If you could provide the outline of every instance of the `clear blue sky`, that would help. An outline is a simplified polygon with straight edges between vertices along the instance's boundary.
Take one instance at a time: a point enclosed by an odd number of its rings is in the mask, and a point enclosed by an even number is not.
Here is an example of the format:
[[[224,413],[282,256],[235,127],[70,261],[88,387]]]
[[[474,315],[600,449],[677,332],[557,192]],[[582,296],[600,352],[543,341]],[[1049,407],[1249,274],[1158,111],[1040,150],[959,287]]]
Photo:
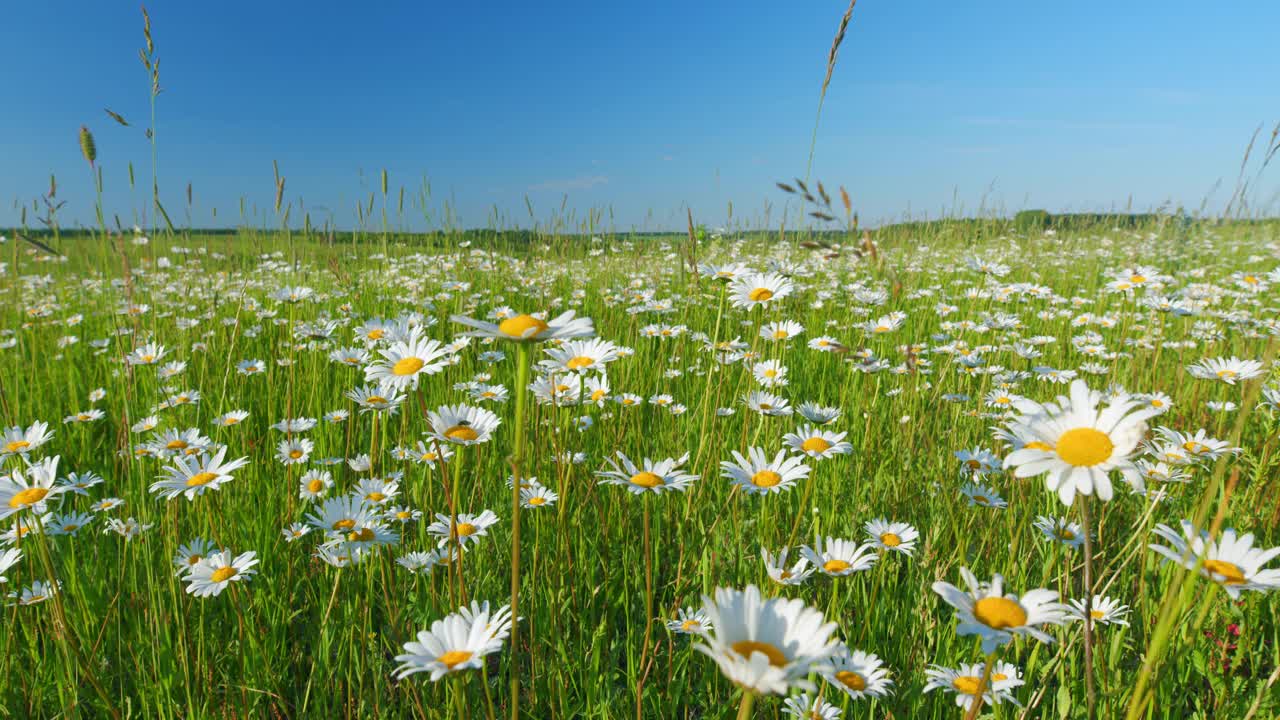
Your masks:
[[[720,225],[732,200],[738,217],[760,217],[766,200],[783,205],[773,181],[803,174],[827,49],[845,4],[839,0],[704,2],[275,2],[156,0],[150,6],[165,91],[159,99],[158,128],[161,194],[175,222],[184,223],[185,186],[195,185],[195,225],[237,223],[240,197],[267,208],[273,199],[272,160],[279,160],[290,200],[304,199],[315,221],[330,216],[345,227],[385,166],[394,188],[431,179],[436,205],[450,198],[464,226],[484,226],[495,204],[511,223],[527,223],[526,194],[543,220],[567,197],[570,208],[613,207],[618,228],[681,226],[687,203],[698,220]],[[978,207],[1073,209],[1152,208],[1165,201],[1222,206],[1234,182],[1241,154],[1255,126],[1280,120],[1280,1],[1250,0],[1216,3],[1080,0],[1074,2],[862,0],[855,11],[824,110],[813,177],[848,186],[863,217],[871,221]],[[133,2],[7,2],[0,38],[0,227],[18,223],[14,200],[31,203],[57,174],[66,222],[92,222],[92,189],[75,137],[82,123],[94,130],[107,185],[106,208],[128,224],[148,204],[147,79],[136,53],[143,43],[140,11]],[[120,128],[103,113],[104,106],[124,115],[134,127]],[[127,190],[127,162],[135,163],[140,190]]]

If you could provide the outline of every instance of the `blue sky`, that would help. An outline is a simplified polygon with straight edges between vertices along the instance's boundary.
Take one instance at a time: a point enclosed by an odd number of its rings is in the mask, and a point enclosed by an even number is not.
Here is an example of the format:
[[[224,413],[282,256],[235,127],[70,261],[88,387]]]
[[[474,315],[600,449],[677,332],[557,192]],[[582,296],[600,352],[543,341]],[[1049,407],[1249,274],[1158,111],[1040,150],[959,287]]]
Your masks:
[[[242,196],[251,210],[272,205],[272,160],[287,178],[286,199],[304,203],[317,223],[328,217],[348,228],[383,167],[412,192],[429,177],[437,210],[448,199],[463,226],[485,226],[495,205],[506,224],[528,225],[525,195],[545,222],[567,196],[570,209],[609,208],[619,229],[680,227],[687,204],[700,222],[723,224],[731,200],[737,219],[759,219],[768,200],[776,218],[785,199],[772,183],[803,174],[827,49],[845,4],[839,0],[704,2],[386,3],[163,0],[150,5],[165,91],[159,99],[157,130],[162,198],[176,222],[185,222],[185,185],[194,186],[193,225],[236,224]],[[1219,208],[1230,193],[1244,147],[1256,126],[1280,121],[1280,55],[1273,50],[1280,3],[1260,0],[1208,4],[1176,1],[978,2],[863,0],[856,9],[823,112],[813,177],[848,188],[866,221],[973,211],[982,203],[1010,211],[1036,206],[1053,210],[1148,209],[1168,201]],[[105,175],[107,210],[129,224],[146,207],[147,191],[127,189],[127,162],[134,162],[141,188],[148,187],[147,80],[136,53],[142,44],[141,17],[135,2],[46,2],[8,3],[0,36],[0,227],[18,224],[14,201],[30,203],[58,176],[64,223],[92,222],[92,185],[75,139],[82,123],[94,130]],[[123,114],[134,127],[120,128],[103,113],[104,106]]]

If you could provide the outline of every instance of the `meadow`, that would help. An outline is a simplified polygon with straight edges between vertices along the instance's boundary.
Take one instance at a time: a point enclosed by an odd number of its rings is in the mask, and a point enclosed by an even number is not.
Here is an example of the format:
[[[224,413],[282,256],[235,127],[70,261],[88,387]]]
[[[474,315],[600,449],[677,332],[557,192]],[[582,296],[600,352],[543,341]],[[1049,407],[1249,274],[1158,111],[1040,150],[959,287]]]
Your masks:
[[[1264,718],[1278,715],[1280,549],[1275,348],[1280,226],[1254,222],[1178,222],[1156,215],[1132,227],[1107,219],[1058,231],[999,222],[923,224],[870,234],[730,230],[654,236],[546,228],[510,242],[502,233],[413,235],[384,229],[337,238],[303,230],[97,232],[0,244],[0,426],[3,607],[0,717],[340,718]]]

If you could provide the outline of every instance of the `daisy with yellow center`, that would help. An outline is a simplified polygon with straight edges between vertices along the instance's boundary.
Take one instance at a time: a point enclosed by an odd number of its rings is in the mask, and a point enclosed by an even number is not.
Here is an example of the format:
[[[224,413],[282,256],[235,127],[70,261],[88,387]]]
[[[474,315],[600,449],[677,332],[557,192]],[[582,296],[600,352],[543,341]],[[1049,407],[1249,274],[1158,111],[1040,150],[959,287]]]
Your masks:
[[[933,665],[926,670],[927,683],[924,689],[926,693],[937,690],[953,693],[957,707],[966,708],[971,706],[981,684],[985,668],[983,662],[952,668]],[[982,702],[986,705],[997,705],[1007,702],[1016,702],[1013,695],[1013,690],[1025,684],[1019,669],[1010,663],[1001,661],[993,664],[990,675],[983,692]]]
[[[854,541],[827,537],[824,542],[818,541],[814,547],[804,546],[801,550],[802,556],[821,572],[831,577],[842,577],[870,569],[876,562],[878,557],[872,544],[860,544]]]
[[[901,522],[891,522],[883,518],[878,518],[865,523],[864,528],[872,545],[880,550],[896,552],[909,556],[913,554],[916,542],[919,538],[919,532],[909,524]]]
[[[671,491],[684,492],[693,481],[699,480],[699,476],[686,473],[682,470],[682,466],[688,459],[688,453],[678,459],[667,458],[656,462],[646,457],[638,467],[623,452],[617,451],[617,459],[610,458],[606,460],[609,468],[595,472],[601,485],[619,485],[625,487],[629,492],[638,495],[648,492],[656,494]]]
[[[368,384],[383,386],[392,390],[403,391],[416,389],[421,375],[432,375],[444,369],[449,352],[439,341],[423,337],[421,328],[414,327],[408,337],[378,351],[380,358],[365,368],[365,379]]]
[[[852,452],[852,445],[844,440],[847,434],[843,432],[839,433],[809,425],[804,425],[795,432],[786,434],[783,438],[783,443],[793,450],[818,460],[828,459],[836,455],[848,454]]]
[[[790,489],[799,480],[807,477],[811,470],[803,461],[802,457],[789,456],[786,450],[781,450],[770,460],[762,448],[753,447],[749,449],[746,457],[736,451],[732,451],[733,461],[721,461],[722,476],[730,480],[743,492],[754,495],[762,495],[782,492]]]
[[[431,427],[430,435],[442,445],[450,444],[459,445],[474,445],[488,441],[500,422],[498,416],[487,409],[459,404],[452,406],[444,406],[428,413],[428,421]]]
[[[479,514],[460,513],[454,518],[444,514],[436,514],[436,521],[430,524],[427,529],[428,534],[439,538],[438,546],[443,547],[453,542],[463,547],[477,543],[486,536],[489,529],[500,521],[495,513],[487,509]]]
[[[752,693],[785,695],[792,688],[812,690],[814,685],[806,678],[812,670],[823,668],[840,647],[832,637],[836,625],[825,621],[820,611],[806,606],[800,599],[764,598],[753,584],[742,591],[725,588],[716,589],[714,598],[703,596],[702,614],[706,616],[710,628],[701,636],[706,642],[695,647],[713,660],[730,681]]]
[[[174,458],[172,465],[163,469],[163,479],[151,485],[150,491],[171,500],[183,495],[190,501],[210,490],[215,490],[233,479],[230,473],[248,464],[248,458],[242,458],[229,462],[223,462],[227,451],[225,447],[220,449],[211,457],[206,455]]]
[[[70,490],[69,486],[56,484],[58,457],[47,458],[24,469],[15,469],[7,475],[0,476],[0,519],[4,519],[22,512],[28,510],[40,515],[45,512],[49,501]]]
[[[590,372],[604,372],[606,365],[619,357],[618,347],[614,343],[596,338],[568,341],[558,346],[548,347],[545,351],[550,358],[547,362],[550,369],[563,373],[575,373],[580,375]]]
[[[1057,402],[1042,404],[1027,400],[1020,401],[1015,408],[1022,414],[1011,421],[1008,432],[1023,445],[1004,460],[1004,467],[1013,469],[1015,476],[1023,478],[1044,475],[1047,489],[1056,492],[1063,505],[1071,505],[1077,492],[1087,496],[1096,494],[1101,501],[1109,501],[1113,494],[1110,473],[1117,472],[1138,490],[1144,488],[1142,475],[1132,460],[1134,451],[1146,432],[1146,420],[1159,412],[1141,400],[1125,395],[1114,397],[1106,408],[1099,410],[1100,394],[1090,390],[1082,380],[1075,380],[1070,387],[1070,397],[1059,397]]]
[[[1234,600],[1244,591],[1264,592],[1280,588],[1280,568],[1265,568],[1264,565],[1280,555],[1280,547],[1265,549],[1254,546],[1255,537],[1251,533],[1240,535],[1232,528],[1224,530],[1220,538],[1215,541],[1207,531],[1198,531],[1189,520],[1181,521],[1181,533],[1166,525],[1160,524],[1152,532],[1168,542],[1169,546],[1150,544],[1149,548],[1166,558],[1218,584]]]
[[[979,635],[982,641],[983,652],[988,654],[1011,640],[1014,635],[1026,635],[1047,643],[1053,642],[1053,638],[1039,628],[1047,624],[1061,624],[1066,618],[1067,608],[1057,602],[1058,592],[1044,589],[1031,590],[1021,596],[1004,593],[1003,577],[996,573],[990,583],[979,583],[976,577],[966,568],[961,568],[961,576],[970,590],[963,591],[948,583],[940,581],[933,583],[933,590],[956,609],[960,622],[956,631],[958,635]]]
[[[218,595],[232,583],[248,581],[257,572],[252,568],[259,563],[254,552],[247,552],[235,557],[230,550],[220,550],[200,559],[186,572],[187,587],[186,592],[196,597],[208,597]]]
[[[794,283],[789,279],[777,273],[743,273],[734,277],[728,288],[729,297],[733,307],[749,309],[782,299],[794,291]]]
[[[858,650],[851,652],[847,649],[843,649],[831,658],[829,667],[822,671],[822,676],[826,682],[855,700],[870,697],[878,698],[889,696],[893,683],[879,656]]]
[[[395,658],[400,665],[394,674],[401,679],[416,673],[429,673],[433,682],[453,673],[481,668],[486,656],[500,651],[510,632],[511,620],[507,605],[491,613],[487,603],[476,603],[433,623],[430,629],[418,632],[415,640],[404,644],[404,653]]]
[[[535,342],[560,339],[561,340],[583,337],[589,337],[595,334],[594,326],[590,318],[577,318],[575,311],[570,310],[550,320],[532,314],[517,314],[506,318],[495,324],[460,315],[450,316],[453,322],[464,325],[473,329],[462,333],[467,336],[521,342]]]

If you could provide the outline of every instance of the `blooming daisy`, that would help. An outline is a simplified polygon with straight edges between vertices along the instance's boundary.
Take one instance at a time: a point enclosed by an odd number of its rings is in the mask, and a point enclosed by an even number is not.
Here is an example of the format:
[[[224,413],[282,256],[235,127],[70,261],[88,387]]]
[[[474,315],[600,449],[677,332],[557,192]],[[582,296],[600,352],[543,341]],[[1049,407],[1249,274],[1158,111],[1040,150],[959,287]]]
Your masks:
[[[773,581],[783,585],[801,585],[815,572],[815,568],[810,565],[810,561],[802,553],[802,557],[790,566],[786,565],[790,548],[784,548],[775,556],[763,547],[761,553],[767,574]]]
[[[893,683],[879,656],[858,650],[850,652],[847,648],[843,648],[831,657],[830,666],[822,671],[822,677],[830,684],[842,691],[851,698],[856,700],[866,697],[884,697],[890,694]]]
[[[445,365],[444,358],[449,354],[439,341],[422,337],[415,328],[408,337],[377,351],[381,357],[364,369],[366,382],[375,384],[399,391],[417,389],[420,375],[432,375],[444,369]]]
[[[150,491],[171,500],[181,495],[185,495],[189,501],[209,490],[215,490],[233,479],[230,473],[248,464],[248,457],[243,457],[228,463],[223,462],[228,448],[222,447],[212,457],[205,455],[192,458],[180,457],[174,458],[173,465],[162,469],[166,478],[150,485]]]
[[[485,656],[499,652],[510,629],[509,609],[505,606],[491,615],[486,606],[475,614],[454,613],[434,622],[430,629],[418,632],[416,640],[404,644],[405,653],[395,657],[400,664],[395,674],[398,679],[417,673],[428,671],[433,682],[449,674],[469,669],[477,669],[483,666]],[[507,619],[503,622],[496,619],[504,614]]]
[[[474,328],[462,334],[472,337],[490,338],[513,341],[535,342],[558,339],[568,339],[582,337],[591,337],[595,332],[591,318],[577,318],[575,311],[569,310],[549,321],[536,315],[522,314],[511,316],[496,324],[486,322],[460,315],[454,315],[450,318],[453,322]]]
[[[1128,622],[1126,618],[1130,611],[1129,606],[1123,604],[1118,600],[1100,595],[1094,595],[1090,606],[1087,612],[1094,624],[1109,625],[1113,624],[1127,626]],[[1071,599],[1069,603],[1068,612],[1071,617],[1082,621],[1086,614],[1086,605],[1083,599]]]
[[[601,478],[600,484],[621,485],[630,492],[638,495],[647,492],[658,494],[669,491],[685,491],[692,482],[699,480],[699,476],[685,473],[681,468],[688,459],[688,453],[678,459],[669,458],[655,462],[648,458],[644,459],[638,468],[622,451],[616,453],[619,460],[607,458],[609,469],[596,471],[596,475]]]
[[[25,510],[30,510],[38,515],[44,514],[49,501],[70,489],[66,485],[56,484],[58,457],[54,456],[32,465],[25,470],[15,469],[6,476],[0,476],[0,521]]]
[[[925,693],[940,689],[955,694],[955,702],[958,707],[967,708],[971,706],[981,684],[985,668],[983,662],[969,665],[962,665],[956,669],[932,665],[926,671],[927,682],[924,689]],[[993,664],[987,686],[983,693],[982,702],[986,705],[997,705],[1007,701],[1018,704],[1012,693],[1013,689],[1024,684],[1019,668],[1009,663],[1001,661]]]
[[[882,518],[878,518],[865,523],[864,529],[868,535],[871,544],[878,549],[899,552],[909,556],[913,554],[919,535],[918,531],[909,524],[901,522],[891,522]]]
[[[1113,494],[1109,473],[1117,471],[1136,488],[1143,488],[1143,479],[1130,457],[1146,431],[1146,419],[1157,413],[1151,408],[1138,409],[1143,403],[1127,396],[1117,398],[1105,409],[1098,411],[1099,394],[1090,390],[1082,380],[1076,380],[1070,385],[1070,397],[1059,397],[1056,403],[1040,404],[1029,400],[1018,403],[1017,408],[1021,415],[1011,422],[1010,430],[1024,441],[1023,446],[1009,455],[1004,462],[1005,468],[1013,468],[1015,476],[1023,478],[1045,475],[1047,489],[1056,492],[1063,505],[1071,505],[1077,491],[1085,495],[1097,494],[1100,500],[1109,501]]]
[[[706,614],[694,608],[679,608],[677,618],[666,623],[667,629],[677,634],[700,635],[711,629],[710,621]]]
[[[24,430],[20,425],[7,428],[0,437],[0,461],[11,455],[26,455],[48,442],[53,437],[53,433],[48,430],[48,425],[43,422],[37,421]]]
[[[501,422],[497,415],[487,409],[459,404],[452,406],[443,406],[434,411],[428,413],[428,421],[431,426],[430,435],[445,444],[474,445],[487,442],[493,432]]]
[[[734,307],[749,309],[764,305],[787,296],[794,290],[794,283],[789,279],[777,273],[745,273],[733,277],[728,289],[730,300]]]
[[[252,568],[260,562],[256,559],[256,553],[252,551],[236,556],[229,550],[223,550],[209,554],[197,562],[186,574],[187,587],[186,592],[196,597],[204,597],[217,596],[233,582],[248,581],[257,572]]]
[[[1220,585],[1233,600],[1244,590],[1264,591],[1280,588],[1280,568],[1266,569],[1261,566],[1280,555],[1280,546],[1265,550],[1253,547],[1254,535],[1250,533],[1239,537],[1234,529],[1229,528],[1223,531],[1220,540],[1214,541],[1207,531],[1198,531],[1189,520],[1181,521],[1181,534],[1165,524],[1158,524],[1152,532],[1170,543],[1171,547],[1150,543],[1149,548],[1173,562],[1190,570],[1196,570],[1203,576]]]
[[[753,584],[742,590],[718,588],[713,597],[703,596],[703,612],[712,627],[703,636],[705,643],[696,646],[699,651],[712,658],[729,680],[749,691],[768,694],[786,694],[791,688],[814,689],[806,676],[815,669],[824,669],[840,645],[831,637],[837,625],[826,622],[821,612],[796,599],[774,598],[765,599]]]
[[[960,568],[961,576],[970,590],[963,591],[948,583],[939,580],[932,585],[933,590],[956,609],[961,621],[956,629],[957,635],[980,635],[983,651],[988,654],[1011,640],[1014,635],[1027,635],[1046,643],[1053,643],[1053,638],[1038,627],[1047,624],[1062,624],[1068,609],[1057,602],[1058,592],[1045,589],[1030,590],[1021,596],[1004,593],[1004,581],[1001,575],[995,574],[990,584],[980,583],[968,568]]]
[[[750,447],[746,458],[736,451],[732,451],[733,461],[721,461],[722,476],[730,480],[743,491],[752,494],[780,493],[791,488],[797,480],[807,477],[811,471],[801,457],[788,456],[785,450],[779,450],[771,461],[760,447]]]
[[[1084,532],[1080,524],[1070,521],[1066,518],[1058,517],[1038,516],[1033,525],[1044,534],[1046,539],[1058,542],[1072,548],[1080,547],[1085,541]]]
[[[1242,360],[1234,356],[1230,358],[1207,358],[1188,366],[1186,371],[1195,378],[1221,381],[1229,385],[1234,385],[1239,382],[1255,378],[1264,374],[1264,368],[1261,362],[1249,359]]]
[[[847,434],[843,432],[839,433],[822,429],[808,425],[804,425],[795,432],[784,435],[783,440],[784,444],[796,451],[818,460],[827,459],[839,454],[848,454],[852,452],[852,445],[844,440]]]
[[[854,541],[827,537],[825,543],[819,538],[814,547],[804,546],[800,549],[802,554],[816,568],[830,577],[841,577],[869,569],[874,565],[878,558],[877,554],[873,551],[874,544],[859,544]]]
[[[487,530],[500,521],[497,515],[488,509],[477,515],[465,513],[461,513],[456,516],[456,523],[452,521],[449,515],[436,514],[436,522],[431,523],[427,529],[427,533],[440,538],[438,545],[443,547],[456,537],[457,543],[463,546],[480,542],[480,538],[487,536]]]

